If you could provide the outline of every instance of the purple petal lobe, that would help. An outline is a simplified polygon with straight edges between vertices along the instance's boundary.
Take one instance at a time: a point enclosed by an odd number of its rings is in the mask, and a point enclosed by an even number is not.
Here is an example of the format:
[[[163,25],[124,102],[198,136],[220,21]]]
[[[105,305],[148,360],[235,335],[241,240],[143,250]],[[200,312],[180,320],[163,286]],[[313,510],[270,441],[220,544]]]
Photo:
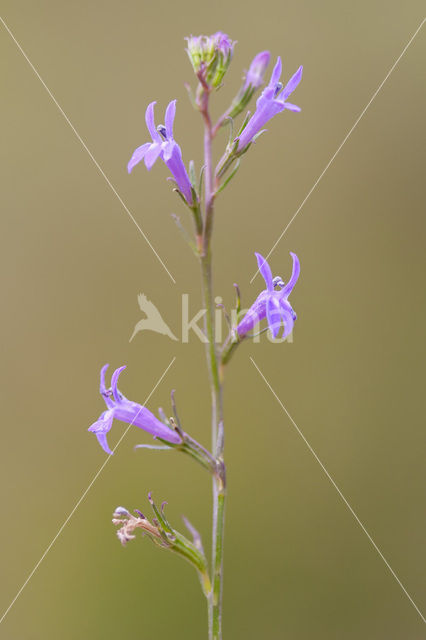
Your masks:
[[[127,166],[128,173],[130,174],[132,170],[144,157],[148,149],[151,145],[151,143],[146,143],[136,149],[133,154]]]
[[[113,421],[114,414],[112,410],[110,410],[102,413],[98,420],[89,427],[89,431],[95,434],[102,448],[109,454],[113,453],[109,447],[107,441],[106,435],[111,428]]]
[[[166,128],[167,138],[173,140],[173,126],[175,117],[176,109],[176,100],[173,100],[168,104],[165,115],[165,124]]]
[[[176,142],[175,143],[173,139],[169,141],[163,143],[163,153],[162,158],[166,164],[171,158],[176,145],[177,146],[178,146]]]
[[[274,338],[276,338],[278,334],[281,324],[281,312],[278,300],[275,296],[271,296],[268,300],[266,309],[269,328]]]
[[[161,138],[159,134],[156,129],[154,117],[154,107],[157,101],[153,101],[147,107],[145,116],[146,124],[153,141],[156,142],[161,142]]]
[[[126,365],[123,366],[115,370],[112,376],[111,381],[111,386],[114,398],[114,399],[118,404],[121,400],[121,398],[118,391],[117,386],[118,379],[123,370],[126,369]]]
[[[281,300],[280,307],[282,319],[284,323],[284,330],[282,336],[283,340],[292,332],[294,325],[294,320],[293,316],[295,315],[289,304],[282,301]]]
[[[273,291],[274,287],[273,286],[273,282],[272,273],[269,265],[265,258],[259,253],[255,253],[257,259],[258,265],[259,270],[263,277],[265,281],[268,291]]]
[[[281,290],[280,295],[281,298],[287,298],[290,294],[296,283],[299,277],[300,273],[300,262],[297,255],[293,252],[289,252],[293,259],[293,265],[292,274],[290,279],[283,289]]]
[[[291,103],[285,102],[284,104],[284,108],[289,110],[293,112],[300,112],[301,110],[302,109],[298,106]]]
[[[108,454],[113,455],[113,451],[109,447],[105,433],[97,433],[96,436],[99,443],[104,451]]]
[[[100,376],[100,393],[103,394],[106,392],[105,375],[106,372],[109,367],[109,364],[105,364],[101,369]]]
[[[109,409],[113,408],[114,404],[114,403],[110,396],[106,387],[105,380],[105,374],[109,366],[109,364],[107,364],[102,367],[100,374],[100,392],[106,404]]]
[[[162,142],[156,142],[151,144],[149,149],[146,153],[144,158],[146,167],[149,171],[150,170],[158,158],[162,150]]]
[[[294,74],[286,85],[282,93],[282,97],[285,101],[296,88],[300,82],[302,78],[303,66],[300,66],[296,73]]]
[[[272,73],[270,82],[270,86],[275,86],[279,81],[281,76],[282,70],[282,64],[281,59],[278,55],[277,61],[275,65]]]

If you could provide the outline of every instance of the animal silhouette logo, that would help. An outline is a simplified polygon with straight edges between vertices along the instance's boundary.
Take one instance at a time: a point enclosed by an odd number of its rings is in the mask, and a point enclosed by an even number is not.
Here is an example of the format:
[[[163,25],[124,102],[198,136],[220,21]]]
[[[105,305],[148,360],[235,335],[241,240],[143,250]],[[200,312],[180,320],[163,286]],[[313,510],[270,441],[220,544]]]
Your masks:
[[[140,293],[137,298],[140,309],[147,317],[142,319],[135,325],[134,331],[129,341],[130,343],[138,332],[149,330],[168,336],[172,340],[177,341],[178,339],[173,333],[167,324],[163,319],[160,313],[156,307],[144,294]]]

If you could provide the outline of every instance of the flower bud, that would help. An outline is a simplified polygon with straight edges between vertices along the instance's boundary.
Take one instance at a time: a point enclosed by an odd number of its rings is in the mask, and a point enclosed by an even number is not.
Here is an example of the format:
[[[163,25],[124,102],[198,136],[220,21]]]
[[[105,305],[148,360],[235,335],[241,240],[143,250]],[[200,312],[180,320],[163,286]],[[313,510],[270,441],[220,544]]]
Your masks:
[[[270,51],[263,51],[256,55],[252,61],[245,77],[242,85],[237,95],[232,102],[227,114],[233,118],[240,114],[246,107],[257,90],[263,83],[264,76],[270,60]]]
[[[227,35],[221,32],[218,32],[210,36],[192,36],[187,39],[187,52],[195,73],[199,79],[201,83],[206,85],[210,88],[215,88],[219,87],[232,59],[234,43]]]
[[[270,61],[270,51],[263,51],[256,55],[252,61],[249,69],[246,76],[244,86],[245,89],[250,85],[256,90],[262,85],[265,73]]]

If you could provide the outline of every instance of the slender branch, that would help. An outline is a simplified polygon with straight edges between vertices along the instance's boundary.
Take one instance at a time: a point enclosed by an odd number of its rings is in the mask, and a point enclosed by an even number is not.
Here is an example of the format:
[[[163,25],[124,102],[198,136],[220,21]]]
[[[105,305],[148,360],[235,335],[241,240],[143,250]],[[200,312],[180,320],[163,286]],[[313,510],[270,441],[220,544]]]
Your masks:
[[[205,211],[204,232],[203,236],[204,240],[203,247],[205,256],[210,252],[210,243],[213,227],[214,205],[213,175],[212,158],[212,125],[208,110],[208,95],[206,92],[205,105],[202,113],[204,121],[204,153],[205,171],[204,175],[205,187]]]

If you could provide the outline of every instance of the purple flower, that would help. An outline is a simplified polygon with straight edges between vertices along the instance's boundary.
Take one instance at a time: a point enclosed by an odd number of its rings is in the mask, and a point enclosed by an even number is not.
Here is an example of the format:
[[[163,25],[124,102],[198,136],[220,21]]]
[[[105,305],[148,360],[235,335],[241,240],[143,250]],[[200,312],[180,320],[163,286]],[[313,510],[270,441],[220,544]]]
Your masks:
[[[146,408],[137,403],[126,399],[116,386],[121,372],[127,367],[123,366],[115,370],[112,376],[110,389],[106,389],[105,382],[105,372],[109,366],[108,364],[101,368],[100,379],[100,392],[103,397],[108,409],[102,413],[98,420],[91,425],[88,430],[95,434],[102,448],[109,454],[113,453],[108,445],[106,435],[111,429],[114,418],[121,421],[129,424],[133,424],[153,435],[169,442],[177,444],[181,442],[180,436],[174,431],[161,422]]]
[[[245,78],[245,82],[243,88],[245,90],[250,86],[256,90],[262,85],[263,81],[264,75],[269,64],[270,58],[270,51],[264,51],[257,54],[252,61],[248,71]]]
[[[280,80],[282,66],[280,57],[278,57],[276,64],[273,70],[270,82],[259,97],[256,104],[256,110],[238,138],[238,147],[237,151],[240,152],[246,148],[269,120],[278,113],[286,109],[293,111],[302,111],[299,107],[286,101],[287,99],[295,89],[301,80],[302,76],[303,67],[301,66],[284,88]]]
[[[300,265],[298,257],[295,253],[291,253],[293,260],[293,268],[291,277],[286,285],[280,277],[273,278],[270,267],[266,260],[258,253],[256,254],[259,270],[265,280],[266,286],[266,290],[262,291],[237,327],[237,332],[240,338],[244,337],[251,330],[262,320],[266,317],[273,337],[276,338],[281,325],[284,324],[284,328],[282,338],[284,339],[291,333],[297,316],[288,301],[288,297],[293,289],[298,279],[300,272]],[[275,287],[279,287],[278,291]]]
[[[176,107],[176,99],[168,104],[165,115],[165,125],[159,125],[156,129],[154,118],[154,111],[155,101],[148,105],[145,116],[147,127],[152,138],[152,142],[143,144],[135,150],[128,164],[128,172],[131,173],[132,169],[143,159],[148,170],[150,170],[158,158],[160,157],[169,169],[173,176],[179,189],[191,207],[193,203],[191,184],[185,166],[183,162],[181,149],[174,139],[173,134],[173,125],[175,117]]]

